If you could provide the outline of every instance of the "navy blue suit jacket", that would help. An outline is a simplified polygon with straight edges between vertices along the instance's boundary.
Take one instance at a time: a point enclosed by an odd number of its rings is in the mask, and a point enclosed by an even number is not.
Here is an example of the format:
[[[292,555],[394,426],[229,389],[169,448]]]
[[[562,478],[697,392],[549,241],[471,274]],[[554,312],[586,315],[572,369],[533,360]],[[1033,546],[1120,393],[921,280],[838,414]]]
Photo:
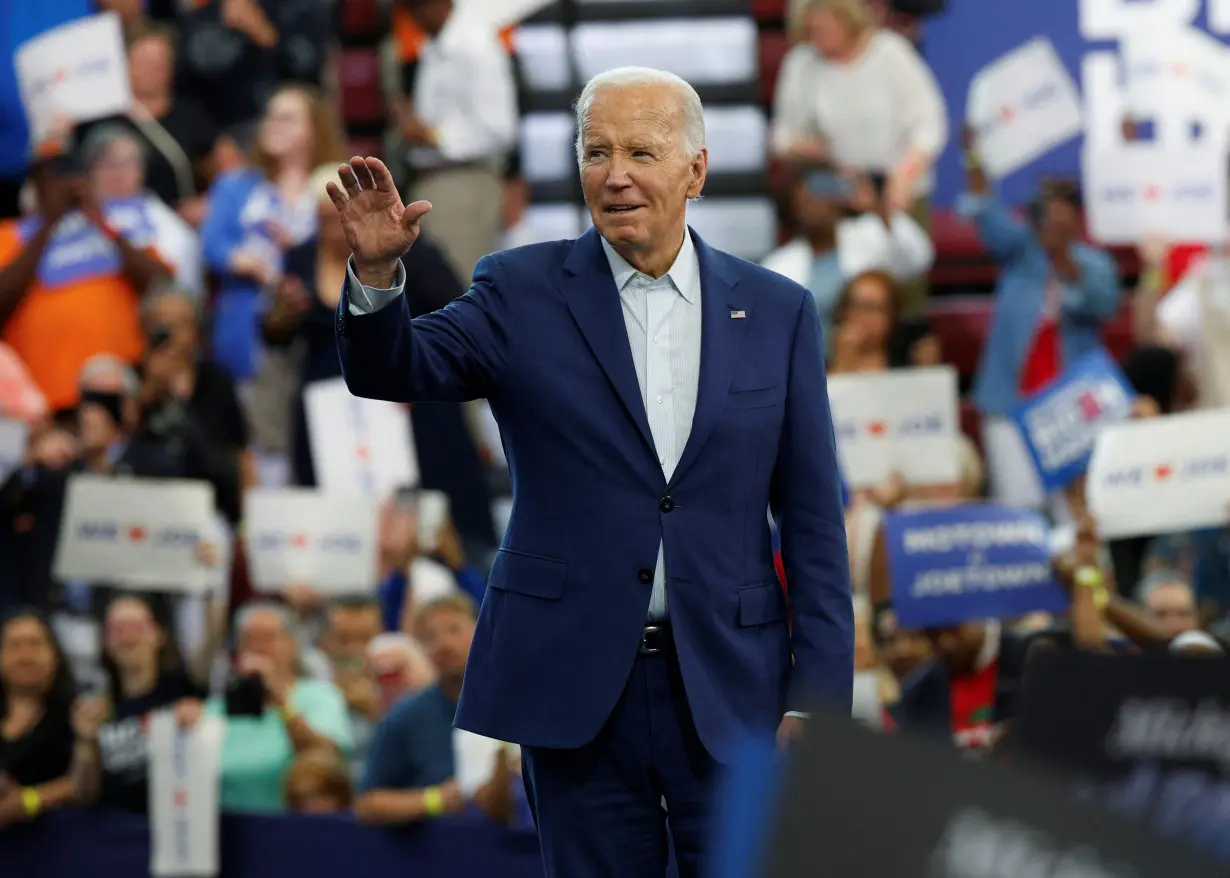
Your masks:
[[[852,699],[853,624],[840,485],[816,307],[806,289],[766,269],[712,249],[692,232],[700,265],[703,316],[700,386],[691,434],[670,482],[659,465],[633,364],[617,289],[596,230],[577,238],[489,254],[478,263],[469,292],[442,310],[412,320],[404,297],[372,315],[351,316],[345,293],[339,303],[337,332],[345,379],[355,396],[405,402],[488,399],[501,431],[515,492],[511,521],[490,573],[458,709],[456,725],[487,737],[538,747],[569,748],[585,745],[602,729],[629,677],[646,620],[658,545],[663,539],[674,638],[696,728],[712,756],[724,761],[736,740],[775,727],[783,714],[821,696],[848,709]],[[776,578],[766,508],[780,521],[790,606]]]

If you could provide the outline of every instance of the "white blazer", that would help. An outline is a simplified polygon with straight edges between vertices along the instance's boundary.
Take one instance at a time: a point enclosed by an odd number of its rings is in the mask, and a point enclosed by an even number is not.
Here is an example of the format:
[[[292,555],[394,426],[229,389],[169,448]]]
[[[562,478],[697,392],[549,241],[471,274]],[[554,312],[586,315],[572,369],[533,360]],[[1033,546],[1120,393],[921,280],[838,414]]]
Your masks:
[[[929,271],[934,261],[934,247],[926,231],[907,214],[899,212],[891,216],[891,229],[879,216],[868,214],[839,221],[836,232],[836,250],[843,277],[850,279],[866,271],[884,270],[900,281],[913,279]],[[762,260],[761,265],[806,286],[810,279],[814,254],[806,239],[796,238],[772,252]]]

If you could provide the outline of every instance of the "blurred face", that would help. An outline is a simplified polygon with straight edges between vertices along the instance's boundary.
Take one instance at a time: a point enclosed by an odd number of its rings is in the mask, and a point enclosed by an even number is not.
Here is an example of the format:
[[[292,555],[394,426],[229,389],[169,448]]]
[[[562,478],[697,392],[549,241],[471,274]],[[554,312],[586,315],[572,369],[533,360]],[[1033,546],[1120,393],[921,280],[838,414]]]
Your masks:
[[[156,667],[159,652],[163,645],[164,638],[147,606],[139,600],[121,598],[112,602],[107,613],[105,623],[106,648],[109,655],[121,669],[146,669]]]
[[[140,193],[144,182],[144,163],[141,148],[135,140],[121,138],[112,142],[97,159],[90,171],[91,183],[98,198],[105,199],[132,197]]]
[[[135,401],[125,396],[124,376],[116,371],[96,373],[82,384],[82,390],[105,395],[119,408],[121,417],[117,420],[107,407],[96,402],[83,400],[77,411],[81,451],[88,455],[104,452],[122,437],[123,420],[132,416]]]
[[[152,305],[148,314],[146,329],[147,333],[169,347],[172,353],[183,359],[190,359],[195,357],[198,335],[195,308],[192,302],[185,297],[176,295],[159,297]]]
[[[931,644],[935,657],[940,661],[953,673],[967,673],[972,670],[985,640],[985,626],[980,623],[967,623],[961,626],[939,629],[930,629],[925,633]]]
[[[1048,198],[1043,202],[1039,234],[1044,248],[1051,251],[1066,248],[1078,237],[1081,229],[1080,215],[1075,206],[1065,200],[1056,198]]]
[[[164,94],[170,89],[174,60],[173,54],[170,44],[160,36],[147,36],[133,44],[129,52],[129,73],[133,93],[139,98]]]
[[[438,35],[448,20],[452,12],[453,4],[452,0],[411,0],[410,7],[412,16],[423,31],[432,37]]]
[[[1147,594],[1144,601],[1147,608],[1170,637],[1198,628],[1197,612],[1193,593],[1186,583],[1177,581],[1159,584]]]
[[[449,608],[441,608],[422,617],[419,622],[419,639],[429,659],[442,678],[459,679],[463,676],[476,623],[465,612]]]
[[[307,96],[295,90],[285,90],[275,93],[268,103],[261,122],[258,136],[261,147],[268,155],[276,159],[282,159],[295,155],[303,155],[311,151],[314,136],[312,124],[311,106]]]
[[[816,10],[808,14],[805,20],[805,30],[808,39],[818,52],[826,58],[840,59],[849,52],[853,42],[853,35],[837,16],[827,10]]]
[[[339,215],[335,207],[330,203],[321,204],[318,215],[317,236],[319,245],[327,253],[340,260],[348,259],[350,252],[350,247],[346,240]]]
[[[682,119],[676,97],[653,85],[602,89],[595,95],[583,133],[580,174],[585,197],[594,224],[606,240],[623,253],[649,252],[667,242],[682,241],[688,199],[700,195],[707,169],[707,152],[693,159],[686,156],[681,135]]]
[[[862,336],[869,346],[881,346],[886,343],[891,327],[892,293],[882,280],[876,277],[867,276],[854,279],[852,283],[845,320],[854,322],[859,326]]]
[[[287,676],[292,675],[297,651],[293,638],[283,624],[281,617],[274,611],[259,610],[254,612],[249,616],[240,632],[238,641],[239,651],[270,660],[277,673]]]
[[[840,217],[841,201],[833,197],[828,197],[813,190],[810,181],[803,181],[796,187],[793,203],[795,219],[806,233],[831,232],[835,227]],[[827,180],[830,175],[824,175],[823,179]],[[820,182],[821,177],[817,176],[816,182]],[[836,175],[831,176],[836,181]]]
[[[324,639],[324,646],[329,655],[336,661],[340,660],[361,667],[364,660],[369,642],[381,632],[383,627],[379,609],[374,607],[353,608],[349,607],[335,607],[328,612],[329,625],[327,635]]]
[[[9,622],[0,633],[0,677],[8,690],[30,694],[43,694],[51,688],[57,669],[56,654],[46,629],[40,621],[32,618],[18,618]]]

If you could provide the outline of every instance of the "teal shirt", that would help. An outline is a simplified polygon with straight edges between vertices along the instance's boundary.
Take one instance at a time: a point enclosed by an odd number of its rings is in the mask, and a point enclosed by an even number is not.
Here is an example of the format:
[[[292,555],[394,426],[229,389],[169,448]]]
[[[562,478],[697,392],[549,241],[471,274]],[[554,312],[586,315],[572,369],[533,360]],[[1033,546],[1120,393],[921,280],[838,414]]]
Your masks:
[[[222,752],[220,806],[225,811],[281,812],[286,808],[283,793],[284,777],[294,758],[294,751],[284,723],[275,711],[267,710],[262,717],[226,717],[226,728]],[[338,689],[330,683],[303,678],[295,684],[289,699],[290,708],[300,714],[315,732],[333,741],[347,758],[353,748],[353,735],[348,711],[344,699]],[[207,702],[206,713],[220,717],[225,716],[225,700],[214,696]]]

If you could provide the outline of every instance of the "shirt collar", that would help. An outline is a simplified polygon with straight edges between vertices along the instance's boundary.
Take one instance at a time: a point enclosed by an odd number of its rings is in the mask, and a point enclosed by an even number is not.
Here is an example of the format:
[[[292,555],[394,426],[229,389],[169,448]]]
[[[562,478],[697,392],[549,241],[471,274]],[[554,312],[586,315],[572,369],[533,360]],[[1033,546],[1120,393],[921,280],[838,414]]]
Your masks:
[[[664,277],[669,279],[674,287],[689,303],[694,304],[699,290],[699,266],[697,254],[689,231],[685,231],[683,242],[679,252],[670,269]],[[642,274],[619,255],[610,243],[600,235],[599,237],[618,290],[622,291],[633,278]]]

